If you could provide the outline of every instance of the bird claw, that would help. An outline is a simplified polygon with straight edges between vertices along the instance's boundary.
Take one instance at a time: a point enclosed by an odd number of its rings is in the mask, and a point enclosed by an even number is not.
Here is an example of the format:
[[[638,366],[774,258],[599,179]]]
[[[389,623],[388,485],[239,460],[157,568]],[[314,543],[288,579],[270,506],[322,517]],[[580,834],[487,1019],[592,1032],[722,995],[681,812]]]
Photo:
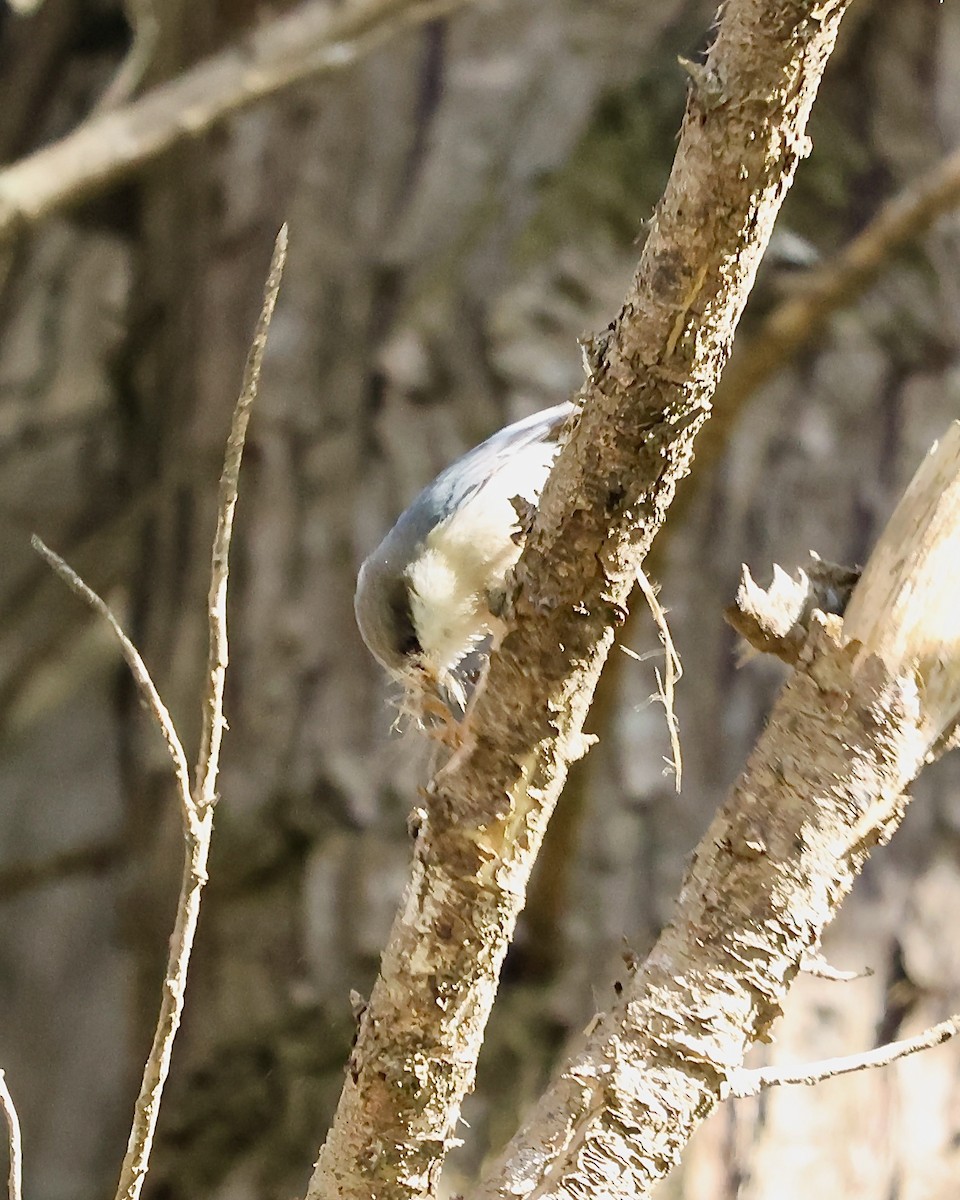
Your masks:
[[[403,689],[398,720],[405,716],[413,721],[419,730],[452,751],[460,745],[461,740],[459,720],[452,706],[458,698],[452,695],[449,700],[445,700],[442,686],[433,674],[418,666],[400,677]]]
[[[447,706],[438,696],[428,693],[422,697],[420,718],[420,724],[428,736],[450,750],[455,750],[460,744],[461,739],[459,722]]]

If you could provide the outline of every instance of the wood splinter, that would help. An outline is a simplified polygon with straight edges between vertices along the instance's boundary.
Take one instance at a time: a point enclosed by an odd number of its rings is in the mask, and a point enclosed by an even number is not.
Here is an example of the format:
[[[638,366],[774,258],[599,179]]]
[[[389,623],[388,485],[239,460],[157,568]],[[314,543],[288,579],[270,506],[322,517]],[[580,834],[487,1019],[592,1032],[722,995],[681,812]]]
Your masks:
[[[797,663],[809,636],[813,612],[842,614],[860,576],[860,570],[827,562],[812,551],[808,568],[798,568],[793,578],[776,563],[773,569],[773,581],[767,589],[761,588],[754,580],[748,567],[744,563],[735,601],[724,612],[724,618],[755,651],[772,654],[790,665]]]

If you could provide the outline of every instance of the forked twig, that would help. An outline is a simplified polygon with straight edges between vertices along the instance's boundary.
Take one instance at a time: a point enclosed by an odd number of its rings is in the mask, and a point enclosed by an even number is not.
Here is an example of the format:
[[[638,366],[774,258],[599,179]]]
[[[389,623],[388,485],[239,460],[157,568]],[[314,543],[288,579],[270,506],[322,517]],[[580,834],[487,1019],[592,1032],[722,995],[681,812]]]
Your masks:
[[[126,634],[106,602],[89,587],[66,562],[34,534],[31,538],[31,545],[68,587],[109,624],[116,637],[125,660],[136,683],[146,708],[156,720],[173,761],[182,813],[188,828],[192,823],[196,814],[191,799],[188,762],[170,714],[162,700],[138,650]]]
[[[241,392],[234,411],[219,488],[217,528],[213,545],[208,611],[210,645],[207,683],[203,698],[203,730],[193,789],[182,743],[140,655],[105,602],[35,536],[33,545],[66,584],[111,625],[147,706],[160,727],[174,763],[182,811],[186,846],[182,879],[156,1031],[146,1063],[115,1200],[138,1200],[146,1176],[164,1086],[183,1009],[187,972],[195,935],[210,846],[219,754],[225,722],[223,714],[224,677],[228,659],[226,609],[229,550],[238,491],[238,479],[250,409],[256,397],[266,339],[277,296],[287,249],[286,225],[276,239],[258,324],[246,361]]]

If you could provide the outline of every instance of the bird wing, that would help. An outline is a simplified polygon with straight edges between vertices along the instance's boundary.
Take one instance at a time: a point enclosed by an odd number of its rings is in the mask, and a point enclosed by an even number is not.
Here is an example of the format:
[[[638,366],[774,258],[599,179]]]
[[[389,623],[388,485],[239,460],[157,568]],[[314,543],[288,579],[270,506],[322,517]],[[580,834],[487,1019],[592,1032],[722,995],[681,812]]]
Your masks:
[[[551,463],[556,453],[556,442],[563,425],[575,406],[569,401],[532,415],[504,428],[467,453],[440,474],[421,494],[416,504],[435,521],[460,508],[496,477],[508,471],[511,479],[499,481],[514,488],[514,494],[535,500],[543,481],[539,466]],[[534,482],[533,495],[529,494],[528,469]]]

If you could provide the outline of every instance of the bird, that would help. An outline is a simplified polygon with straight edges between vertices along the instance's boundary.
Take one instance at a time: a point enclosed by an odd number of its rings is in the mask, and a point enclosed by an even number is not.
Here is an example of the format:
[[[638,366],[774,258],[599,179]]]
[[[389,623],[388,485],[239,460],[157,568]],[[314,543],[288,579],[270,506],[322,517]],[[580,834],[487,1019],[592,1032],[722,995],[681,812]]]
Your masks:
[[[468,694],[494,640],[503,633],[501,614],[509,571],[519,558],[539,496],[560,447],[562,432],[576,405],[566,401],[510,424],[448,466],[418,494],[359,569],[354,610],[363,641],[391,678],[404,686],[401,708],[423,727],[450,725],[464,715]]]

